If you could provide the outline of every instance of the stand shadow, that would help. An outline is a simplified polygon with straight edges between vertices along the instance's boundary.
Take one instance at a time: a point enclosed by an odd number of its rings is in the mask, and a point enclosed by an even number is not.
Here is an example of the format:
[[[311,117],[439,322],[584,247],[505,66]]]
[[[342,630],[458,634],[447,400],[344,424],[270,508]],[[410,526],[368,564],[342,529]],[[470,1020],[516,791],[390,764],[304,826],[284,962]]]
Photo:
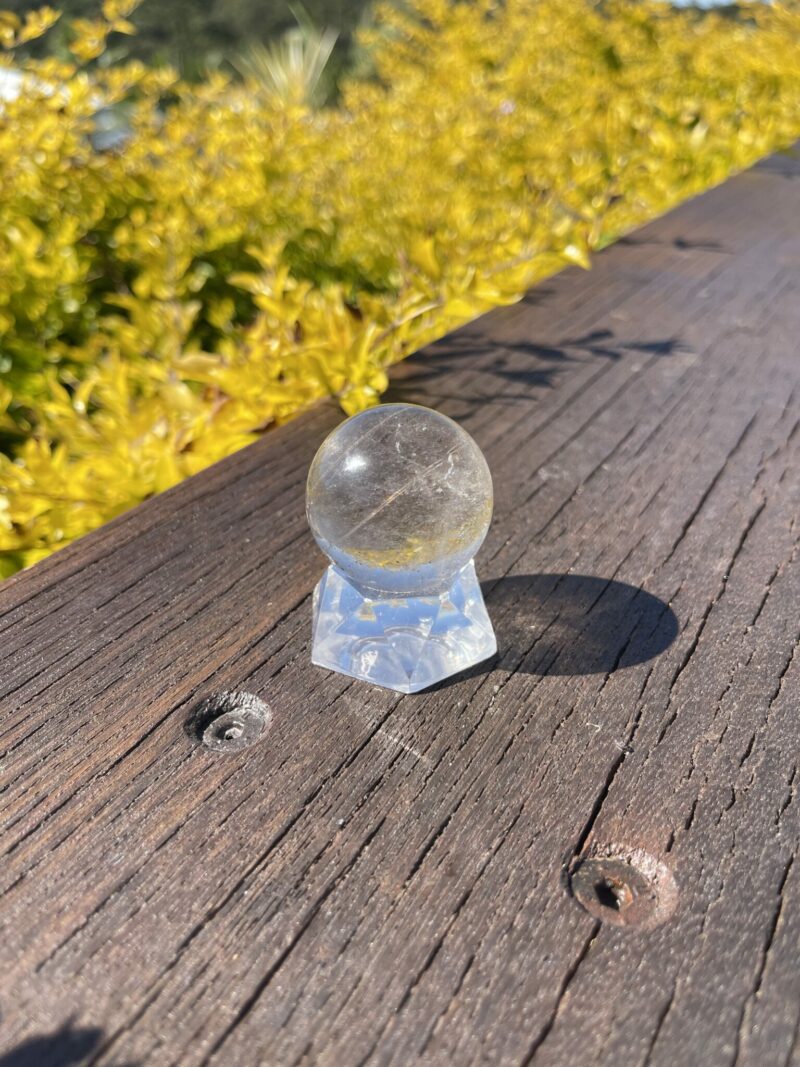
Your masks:
[[[621,582],[588,575],[545,573],[500,578],[482,583],[482,589],[498,640],[498,657],[483,666],[483,671],[507,664],[511,669],[537,675],[575,676],[610,672],[649,660],[664,651],[676,637],[679,629],[676,615],[665,602],[640,588]]]

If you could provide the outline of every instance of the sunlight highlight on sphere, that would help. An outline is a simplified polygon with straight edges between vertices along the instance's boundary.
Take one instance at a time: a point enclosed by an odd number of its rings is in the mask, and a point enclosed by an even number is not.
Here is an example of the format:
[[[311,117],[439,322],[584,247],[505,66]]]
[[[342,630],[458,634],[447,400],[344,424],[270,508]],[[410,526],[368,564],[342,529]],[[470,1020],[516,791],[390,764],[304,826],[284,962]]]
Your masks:
[[[307,489],[307,510],[310,526],[319,546],[356,587],[377,595],[398,596],[439,593],[446,589],[479,548],[488,530],[492,511],[492,481],[486,461],[473,439],[454,421],[430,409],[410,404],[389,404],[367,410],[345,421],[325,439],[310,468]]]

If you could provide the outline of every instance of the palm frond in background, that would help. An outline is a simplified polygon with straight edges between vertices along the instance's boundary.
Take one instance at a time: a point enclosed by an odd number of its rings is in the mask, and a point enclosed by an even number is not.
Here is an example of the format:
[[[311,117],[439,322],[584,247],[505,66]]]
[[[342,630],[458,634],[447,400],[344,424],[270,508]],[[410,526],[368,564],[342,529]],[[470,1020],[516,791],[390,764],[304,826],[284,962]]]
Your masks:
[[[253,80],[267,96],[284,105],[303,105],[317,107],[324,105],[330,97],[334,87],[329,65],[339,33],[331,28],[320,29],[304,9],[292,7],[298,25],[283,33],[281,38],[268,44],[256,44],[233,61],[234,66],[244,77]]]

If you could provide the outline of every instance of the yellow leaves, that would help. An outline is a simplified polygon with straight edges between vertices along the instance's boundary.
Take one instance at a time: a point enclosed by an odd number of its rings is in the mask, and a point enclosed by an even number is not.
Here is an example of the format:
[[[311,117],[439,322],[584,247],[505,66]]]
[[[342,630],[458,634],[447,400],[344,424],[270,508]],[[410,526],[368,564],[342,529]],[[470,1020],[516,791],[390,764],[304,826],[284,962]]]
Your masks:
[[[13,528],[13,524],[10,512],[10,501],[5,497],[0,494],[0,530],[8,534],[12,532]],[[0,577],[7,576],[0,572]]]
[[[116,32],[131,35],[136,34],[136,28],[134,24],[125,19],[116,19],[109,25],[109,32]]]
[[[441,268],[435,252],[435,243],[432,237],[421,235],[412,235],[409,245],[408,255],[410,262],[434,279],[438,279],[441,275]]]
[[[350,386],[340,394],[340,404],[345,413],[349,416],[376,405],[380,402],[380,393],[387,389],[388,379],[385,385],[382,378],[378,378],[377,387],[370,385]]]
[[[71,20],[70,25],[74,35],[69,47],[71,52],[79,62],[86,63],[102,54],[105,49],[109,28],[108,24],[102,20],[93,20],[80,18]]]
[[[44,35],[61,17],[62,13],[46,6],[28,13],[24,23],[17,36],[17,44],[22,44]]]
[[[566,262],[572,265],[576,265],[588,270],[591,266],[590,258],[587,249],[575,243],[571,243],[562,250],[561,254]]]
[[[130,16],[139,5],[140,0],[103,0],[102,7],[102,12],[103,16],[109,23],[113,24]]]
[[[197,381],[213,381],[214,373],[220,366],[220,361],[218,357],[202,352],[190,352],[180,356],[172,361],[172,368],[187,378]]]
[[[24,23],[17,34],[16,45],[23,44],[44,35],[61,17],[61,13],[49,7],[45,6],[37,10],[32,11],[27,14]]]
[[[9,11],[0,11],[0,43],[5,48],[9,48],[13,47],[16,41],[18,32],[21,26],[21,21],[17,15]]]
[[[474,300],[470,300],[462,296],[455,296],[445,302],[443,309],[443,313],[455,322],[466,322],[477,314],[477,312]]]
[[[372,35],[372,56],[381,79],[346,83],[337,108],[284,107],[217,73],[194,86],[138,63],[91,65],[113,31],[129,32],[133,0],[98,0],[98,17],[74,21],[73,54],[86,68],[51,58],[31,61],[8,76],[25,89],[0,105],[0,421],[9,449],[0,459],[0,575],[9,573],[222,457],[324,396],[334,396],[348,414],[380,401],[391,364],[490,307],[512,303],[533,283],[568,264],[589,267],[589,253],[662,210],[800,135],[799,9],[796,4],[755,5],[745,22],[679,10],[650,0],[607,0],[601,10],[588,0],[418,0],[386,8]],[[91,140],[99,110],[118,109],[129,133],[113,152],[96,151]],[[39,21],[0,14],[0,42],[11,46],[53,17],[39,12]]]
[[[46,6],[27,13],[24,22],[12,12],[0,11],[0,46],[6,49],[10,49],[31,41],[45,34],[60,18],[60,12]]]
[[[102,54],[105,49],[108,36],[113,32],[132,34],[136,33],[135,26],[126,18],[138,6],[139,0],[103,0],[102,9],[102,18],[93,19],[79,18],[71,20],[70,25],[74,36],[69,45],[70,51],[80,63],[87,63]]]

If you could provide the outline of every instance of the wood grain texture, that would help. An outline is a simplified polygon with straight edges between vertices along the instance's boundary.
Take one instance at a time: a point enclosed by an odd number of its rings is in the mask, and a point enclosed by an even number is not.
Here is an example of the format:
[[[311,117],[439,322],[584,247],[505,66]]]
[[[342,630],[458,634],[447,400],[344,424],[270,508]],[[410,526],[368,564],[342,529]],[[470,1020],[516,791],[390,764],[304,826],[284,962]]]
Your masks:
[[[484,448],[496,483],[496,519],[477,562],[501,649],[494,661],[428,693],[405,698],[314,668],[309,663],[310,593],[324,566],[304,523],[304,479],[313,451],[341,416],[325,404],[232,458],[117,520],[0,588],[0,1064],[323,1065],[493,1064],[800,1065],[800,820],[798,810],[800,567],[797,560],[800,442],[800,162],[776,156],[601,253],[592,272],[565,271],[511,308],[489,314],[397,368],[391,397],[426,403],[456,417]],[[675,895],[658,925],[614,925],[583,910],[568,891],[575,858],[610,855],[656,865]],[[258,743],[226,755],[196,745],[186,727],[196,706],[212,694],[234,690],[259,696],[273,712]]]

